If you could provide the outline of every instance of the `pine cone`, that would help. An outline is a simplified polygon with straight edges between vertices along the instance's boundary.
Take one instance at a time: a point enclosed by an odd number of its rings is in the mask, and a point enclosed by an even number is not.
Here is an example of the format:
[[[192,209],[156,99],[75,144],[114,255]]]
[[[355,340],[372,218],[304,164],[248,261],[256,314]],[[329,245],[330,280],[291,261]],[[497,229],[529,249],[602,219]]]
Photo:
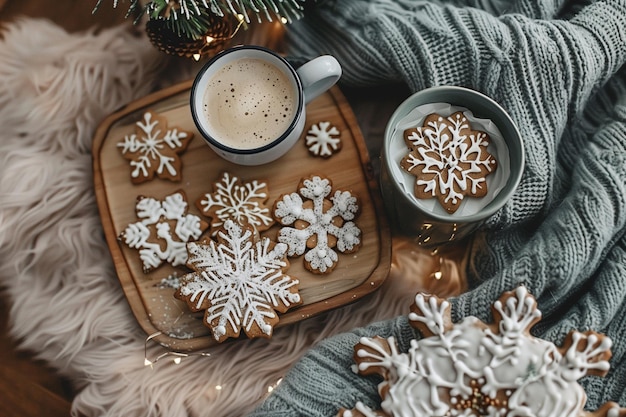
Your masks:
[[[232,38],[239,27],[235,23],[236,18],[231,15],[226,15],[223,17],[215,16],[214,21],[206,33],[200,37],[196,38],[192,38],[175,33],[168,25],[166,20],[162,19],[151,19],[146,22],[146,31],[151,42],[158,49],[167,54],[190,58],[199,59],[216,53],[223,49],[226,42]],[[213,39],[207,43],[207,35]]]

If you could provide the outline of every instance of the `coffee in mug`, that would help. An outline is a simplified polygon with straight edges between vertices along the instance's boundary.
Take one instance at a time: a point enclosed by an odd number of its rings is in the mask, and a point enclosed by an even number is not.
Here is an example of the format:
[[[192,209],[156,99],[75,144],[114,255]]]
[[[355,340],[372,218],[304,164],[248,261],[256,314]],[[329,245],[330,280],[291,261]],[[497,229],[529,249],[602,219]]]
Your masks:
[[[249,149],[260,148],[270,143],[287,131],[294,118],[298,104],[298,99],[295,87],[287,75],[273,64],[265,60],[254,58],[241,58],[223,66],[208,82],[203,100],[203,116],[206,120],[207,129],[211,136],[227,147],[238,149]]]
[[[286,153],[304,132],[306,103],[323,93],[335,84],[341,75],[341,67],[335,58],[327,55],[315,58],[296,69],[285,59],[269,49],[257,46],[238,46],[221,52],[208,62],[196,76],[191,91],[190,106],[193,119],[201,135],[210,147],[221,157],[231,162],[243,165],[258,165],[272,162]]]

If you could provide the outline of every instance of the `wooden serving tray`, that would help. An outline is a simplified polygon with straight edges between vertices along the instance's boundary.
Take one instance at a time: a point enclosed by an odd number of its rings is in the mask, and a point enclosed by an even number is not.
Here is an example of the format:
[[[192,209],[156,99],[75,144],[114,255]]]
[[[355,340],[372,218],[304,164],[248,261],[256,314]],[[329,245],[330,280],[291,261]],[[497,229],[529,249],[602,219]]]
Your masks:
[[[173,298],[174,288],[162,284],[165,278],[183,275],[191,271],[184,267],[174,268],[165,264],[147,274],[143,273],[138,252],[119,242],[117,237],[129,224],[137,221],[135,210],[136,198],[141,195],[160,199],[182,188],[186,192],[190,212],[208,221],[194,205],[195,200],[209,192],[224,170],[245,181],[264,180],[268,182],[270,194],[269,208],[281,194],[295,192],[302,177],[312,174],[321,174],[331,179],[334,190],[350,191],[359,197],[361,211],[355,222],[362,232],[362,247],[353,254],[339,254],[339,262],[331,274],[316,275],[304,269],[302,257],[290,258],[289,275],[298,278],[303,304],[281,315],[277,328],[352,302],[377,289],[388,275],[391,256],[391,236],[383,211],[376,179],[373,175],[366,146],[349,105],[336,86],[307,105],[307,119],[304,136],[312,123],[328,121],[341,131],[342,149],[328,159],[311,156],[302,139],[285,156],[270,164],[253,167],[235,165],[220,158],[207,146],[194,125],[189,108],[191,80],[151,95],[132,103],[105,119],[96,131],[93,148],[93,159],[95,192],[105,234],[120,282],[136,319],[148,335],[159,334],[153,339],[169,349],[180,351],[192,351],[205,348],[216,343],[202,322],[202,313],[191,313],[186,304]],[[134,132],[135,125],[149,109],[167,118],[168,126],[194,132],[194,137],[182,157],[182,181],[174,182],[157,178],[138,185],[131,184],[129,163],[116,146],[125,136]],[[276,225],[261,234],[275,240],[280,226]]]

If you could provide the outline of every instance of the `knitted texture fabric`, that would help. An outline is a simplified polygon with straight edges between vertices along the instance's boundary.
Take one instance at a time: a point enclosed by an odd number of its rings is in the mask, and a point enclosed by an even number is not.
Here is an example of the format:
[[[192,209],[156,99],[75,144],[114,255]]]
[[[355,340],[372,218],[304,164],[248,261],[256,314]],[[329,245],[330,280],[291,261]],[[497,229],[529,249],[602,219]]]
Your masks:
[[[523,283],[536,298],[544,319],[533,329],[533,334],[559,345],[570,330],[594,330],[607,334],[613,341],[611,370],[605,378],[587,377],[580,381],[588,396],[587,409],[595,409],[608,400],[626,406],[626,216],[626,68],[622,68],[626,58],[626,0],[571,2],[561,0],[475,1],[424,1],[348,0],[325,2],[307,12],[303,20],[289,27],[290,54],[305,57],[328,53],[338,58],[344,70],[342,82],[353,87],[404,82],[412,92],[439,85],[456,85],[475,89],[493,98],[506,109],[520,129],[525,147],[526,167],[515,196],[470,240],[469,291],[451,300],[453,321],[471,315],[490,322],[490,306],[501,294]],[[418,337],[403,316],[388,322],[375,324],[322,342],[296,364],[278,387],[252,416],[335,416],[340,407],[352,408],[357,400],[376,408],[380,401],[376,389],[379,379],[353,374],[353,348],[360,336],[396,336],[402,351],[408,347],[409,339]]]

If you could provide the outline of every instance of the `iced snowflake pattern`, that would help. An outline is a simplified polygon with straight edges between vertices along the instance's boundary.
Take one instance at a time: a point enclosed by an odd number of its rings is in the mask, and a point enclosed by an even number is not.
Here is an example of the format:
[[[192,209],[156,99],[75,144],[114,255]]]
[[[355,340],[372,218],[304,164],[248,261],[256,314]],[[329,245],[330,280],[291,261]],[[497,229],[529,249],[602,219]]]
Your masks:
[[[417,294],[409,316],[410,324],[421,332],[424,338],[420,340],[412,340],[408,352],[400,353],[394,338],[362,338],[355,348],[358,373],[364,375],[379,374],[385,379],[377,386],[382,398],[381,410],[373,411],[361,402],[352,410],[341,410],[338,415],[344,417],[482,416],[487,417],[625,417],[626,410],[610,402],[593,412],[582,411],[586,401],[585,391],[576,381],[586,375],[604,376],[609,370],[611,340],[606,336],[590,331],[583,333],[571,331],[560,349],[550,342],[532,337],[529,330],[542,317],[535,300],[521,285],[516,290],[505,293],[493,304],[494,324],[487,325],[474,317],[468,317],[456,324],[451,322],[449,302],[432,295]]]
[[[130,160],[131,172],[131,182],[140,183],[153,179],[155,175],[159,178],[175,181],[180,181],[182,177],[182,162],[179,155],[184,152],[193,136],[191,132],[186,131],[175,128],[167,129],[167,120],[153,112],[149,111],[144,113],[142,121],[136,122],[135,133],[126,136],[117,145],[125,159]]]
[[[299,192],[283,195],[274,204],[274,216],[282,225],[291,227],[282,227],[279,232],[278,241],[288,244],[288,256],[299,256],[305,253],[304,262],[306,268],[315,273],[331,273],[338,261],[338,255],[333,248],[337,248],[341,253],[352,253],[358,250],[361,244],[361,231],[352,220],[356,217],[359,211],[358,198],[347,191],[335,191],[334,195],[328,198],[332,191],[332,185],[330,179],[319,176],[311,176],[302,180],[299,185]]]
[[[271,337],[275,325],[279,320],[277,312],[283,313],[302,302],[298,290],[299,281],[285,274],[289,264],[286,258],[287,245],[280,243],[275,244],[267,238],[259,238],[250,225],[242,226],[228,219],[217,235],[217,241],[209,239],[188,244],[189,259],[187,265],[195,271],[182,277],[180,287],[175,294],[176,298],[186,301],[192,311],[205,310],[204,324],[210,328],[216,341],[221,342],[230,337],[238,337],[242,329],[248,337]]]
[[[213,193],[208,193],[196,200],[196,205],[201,213],[211,218],[211,235],[215,236],[226,220],[230,219],[241,225],[250,224],[259,232],[269,229],[275,223],[268,207],[264,206],[269,197],[268,186],[266,182],[255,180],[248,182],[244,182],[237,177],[227,172],[223,172],[220,181],[216,182]]]
[[[187,258],[186,244],[190,241],[199,239],[204,231],[208,228],[208,224],[195,215],[187,213],[188,207],[184,191],[177,191],[161,201],[151,197],[138,196],[136,207],[136,213],[139,221],[128,225],[118,238],[122,242],[132,249],[138,249],[144,273],[150,272],[166,262],[174,266],[185,265]]]
[[[305,138],[305,143],[310,153],[315,156],[319,156],[324,158],[328,158],[341,149],[340,131],[336,127],[331,125],[329,121],[324,121],[312,125]]]
[[[453,213],[459,208],[464,196],[483,197],[487,194],[486,176],[495,171],[497,165],[496,160],[487,150],[490,140],[485,132],[473,130],[463,112],[457,112],[446,118],[437,114],[427,115],[422,127],[404,130],[405,141],[410,150],[400,163],[402,168],[417,178],[414,185],[416,198],[437,198],[439,202],[449,213]]]

